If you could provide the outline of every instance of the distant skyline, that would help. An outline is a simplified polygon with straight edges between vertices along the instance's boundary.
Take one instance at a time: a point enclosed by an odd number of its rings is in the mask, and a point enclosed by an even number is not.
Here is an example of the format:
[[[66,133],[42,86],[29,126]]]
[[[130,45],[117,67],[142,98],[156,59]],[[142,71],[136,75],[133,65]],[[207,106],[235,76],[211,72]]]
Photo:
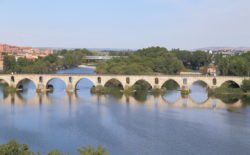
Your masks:
[[[38,1],[30,0],[0,0],[0,43],[4,43],[21,46],[46,47],[73,48],[106,48],[129,49],[135,49],[153,46],[162,46],[169,49],[173,48],[192,49],[207,47],[225,47],[250,47],[250,0],[164,0],[128,0],[124,1],[110,0],[42,0]]]

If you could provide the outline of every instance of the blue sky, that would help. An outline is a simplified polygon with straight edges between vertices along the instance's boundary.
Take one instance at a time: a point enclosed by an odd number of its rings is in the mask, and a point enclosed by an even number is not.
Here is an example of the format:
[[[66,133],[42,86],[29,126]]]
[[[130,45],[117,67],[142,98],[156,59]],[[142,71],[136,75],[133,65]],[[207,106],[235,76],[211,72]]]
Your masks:
[[[250,46],[250,0],[119,0],[21,0],[0,0],[0,43],[4,43],[27,46],[46,47],[88,48],[129,48],[133,49],[154,46],[163,46],[169,48],[176,48],[189,49],[212,46]]]

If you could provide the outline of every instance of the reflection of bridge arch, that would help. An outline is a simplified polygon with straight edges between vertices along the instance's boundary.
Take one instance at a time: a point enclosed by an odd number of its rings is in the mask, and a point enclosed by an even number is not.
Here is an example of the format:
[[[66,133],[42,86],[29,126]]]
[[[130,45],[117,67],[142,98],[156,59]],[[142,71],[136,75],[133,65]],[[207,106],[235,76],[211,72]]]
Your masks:
[[[195,101],[191,96],[190,99],[193,103],[200,105],[205,104],[210,100],[208,96],[207,99],[201,102],[199,102]]]
[[[171,102],[164,98],[164,95],[161,95],[161,100],[167,104],[172,104],[170,105],[177,103],[181,101],[182,99],[181,94],[180,96],[175,102]]]
[[[209,99],[209,98],[208,94],[209,84],[203,80],[196,80],[195,82],[194,80],[190,87],[191,92],[189,96],[190,96],[190,99],[193,103],[198,104],[202,104],[206,103]],[[204,97],[207,97],[203,100],[199,101],[197,99],[197,101],[192,97],[194,97],[193,95],[197,96],[198,94],[201,97],[203,95],[207,95]],[[192,89],[197,83],[199,86],[200,87],[196,88],[198,91],[193,92]],[[206,89],[206,92],[204,92],[202,91],[205,91],[202,89]],[[202,93],[202,95],[200,94],[198,93],[202,92],[204,93]]]

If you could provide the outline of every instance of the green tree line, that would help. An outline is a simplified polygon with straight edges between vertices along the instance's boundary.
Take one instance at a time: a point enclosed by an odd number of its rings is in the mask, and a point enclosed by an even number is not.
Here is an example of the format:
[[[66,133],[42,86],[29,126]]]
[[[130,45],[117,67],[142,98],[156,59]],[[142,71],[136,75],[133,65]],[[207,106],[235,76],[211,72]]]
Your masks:
[[[151,47],[149,48],[141,49],[133,52],[129,51],[122,51],[124,52],[116,51],[109,51],[109,55],[123,56],[119,58],[114,58],[110,60],[102,62],[97,63],[96,72],[100,74],[125,74],[132,75],[139,74],[143,75],[148,74],[167,74],[171,75],[178,74],[182,71],[189,71],[198,70],[202,67],[206,67],[212,64],[216,66],[219,75],[232,76],[250,76],[250,52],[244,54],[226,57],[220,54],[214,55],[208,53],[203,51],[195,51],[193,52],[185,50],[174,49],[170,51],[165,48],[159,47]],[[87,55],[95,55],[96,53],[90,51],[85,49],[76,49],[74,50],[62,50],[52,55],[43,58],[39,58],[36,60],[28,60],[24,58],[19,58],[16,62],[14,56],[10,56],[6,55],[4,58],[4,73],[9,73],[13,72],[20,73],[52,73],[57,70],[70,68],[75,67],[85,62],[84,57]]]
[[[34,60],[29,60],[25,58],[20,58],[16,60],[14,56],[10,55],[5,55],[4,58],[4,73],[10,73],[14,72],[19,73],[35,73],[39,74],[46,73],[52,73],[57,70],[70,68],[75,67],[85,62],[84,57],[87,55],[93,55],[93,53],[85,49],[77,49],[75,50],[62,50],[57,52],[57,53],[44,57],[39,57],[38,59]]]
[[[0,154],[3,155],[40,155],[40,153],[34,152],[30,150],[27,144],[20,144],[13,140],[12,140],[5,144],[0,145]],[[108,155],[108,154],[105,149],[101,146],[100,146],[96,149],[90,146],[86,147],[79,148],[78,151],[77,149],[79,155]],[[57,150],[53,150],[55,151],[51,151],[46,155],[67,155]]]
[[[182,62],[176,57],[174,53],[168,52],[166,48],[156,47],[151,47],[153,48],[142,49],[132,53],[132,54],[127,55],[129,56],[125,58],[124,57],[120,58],[115,58],[111,60],[99,63],[97,66],[96,72],[102,74],[128,74],[132,75],[137,74],[153,74],[157,73],[162,74],[176,74],[181,71],[184,67]]]

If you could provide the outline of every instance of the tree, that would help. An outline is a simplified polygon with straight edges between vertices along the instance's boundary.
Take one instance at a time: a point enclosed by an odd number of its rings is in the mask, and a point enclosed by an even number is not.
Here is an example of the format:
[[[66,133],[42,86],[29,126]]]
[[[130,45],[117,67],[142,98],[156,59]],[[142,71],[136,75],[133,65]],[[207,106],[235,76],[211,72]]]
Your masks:
[[[178,74],[184,67],[182,63],[176,56],[174,53],[170,53],[166,48],[156,47],[149,47],[151,48],[142,49],[130,54],[127,58],[115,58],[105,62],[99,63],[97,66],[96,72],[102,74],[127,74],[131,75],[140,74],[142,75],[147,74],[156,74],[160,73],[167,74]]]
[[[0,154],[3,155],[34,155],[37,153],[34,153],[30,151],[29,152],[29,148],[28,145],[24,144],[19,144],[15,141],[11,140],[13,141],[11,141],[6,144],[0,145]]]
[[[57,150],[53,150],[55,151],[51,151],[46,155],[64,155],[64,154]]]
[[[7,73],[15,72],[16,70],[16,60],[14,56],[10,56],[6,55],[5,57],[4,55],[3,65],[4,63],[4,72]]]
[[[90,146],[86,147],[78,149],[78,151],[80,155],[108,155],[108,154],[104,148],[100,146],[95,150],[95,149]]]
[[[246,92],[250,92],[250,80],[243,80],[242,87],[241,85],[242,90]]]

